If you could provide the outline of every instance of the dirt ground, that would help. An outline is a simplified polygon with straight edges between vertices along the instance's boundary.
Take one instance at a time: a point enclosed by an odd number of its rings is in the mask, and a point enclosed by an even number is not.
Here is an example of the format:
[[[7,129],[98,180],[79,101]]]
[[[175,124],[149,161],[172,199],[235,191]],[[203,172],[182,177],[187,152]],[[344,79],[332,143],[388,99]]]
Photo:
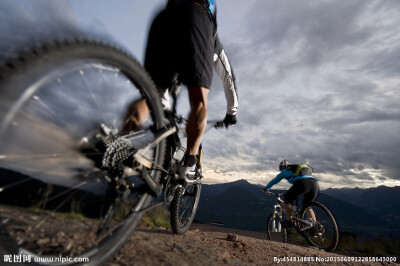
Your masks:
[[[351,258],[340,255],[319,250],[315,248],[310,248],[268,241],[265,234],[258,232],[251,232],[201,224],[193,224],[190,230],[183,235],[174,235],[171,231],[164,229],[139,228],[119,252],[107,264],[107,266],[128,265],[140,266],[161,265],[189,265],[273,265],[277,264],[282,265],[388,265],[375,262],[347,262],[343,260]],[[278,264],[278,259],[289,259],[293,261],[280,261]]]

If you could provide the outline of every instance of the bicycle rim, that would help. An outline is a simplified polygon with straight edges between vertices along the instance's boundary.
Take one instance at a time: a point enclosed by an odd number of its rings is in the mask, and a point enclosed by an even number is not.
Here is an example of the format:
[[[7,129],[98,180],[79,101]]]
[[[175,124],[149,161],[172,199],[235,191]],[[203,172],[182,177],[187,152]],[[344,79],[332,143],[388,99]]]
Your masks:
[[[281,219],[277,216],[274,217],[273,214],[270,214],[267,220],[266,228],[267,230],[268,239],[272,241],[280,242],[285,243],[287,242],[287,233],[286,229],[282,227],[281,223]]]
[[[184,187],[177,189],[175,196],[171,204],[171,225],[172,229],[175,234],[182,234],[186,232],[190,227],[192,223],[196,213],[200,196],[201,188],[201,183],[196,184],[188,184]]]
[[[116,48],[101,43],[84,40],[73,40],[46,44],[29,51],[2,68],[0,93],[1,97],[0,160],[0,251],[6,254],[28,254],[40,264],[99,264],[116,251],[129,236],[143,215],[140,211],[151,203],[151,197],[133,189],[122,195],[113,192],[105,178],[106,173],[97,166],[103,155],[100,150],[82,151],[81,147],[97,132],[102,123],[117,131],[119,136],[125,134],[121,129],[125,124],[125,114],[130,104],[136,100],[144,98],[151,112],[151,117],[143,127],[161,128],[165,124],[155,88],[147,74],[133,58]],[[164,161],[165,140],[148,150],[147,157],[153,162],[150,171],[153,178],[158,181],[160,173],[157,169]],[[135,134],[135,144],[144,145],[155,136],[149,129]],[[56,260],[60,255],[82,259],[61,263]],[[140,185],[141,180],[137,175],[130,178]]]
[[[308,212],[309,210],[313,211],[317,220],[316,224],[313,228],[303,231],[302,234],[306,239],[308,243],[321,249],[323,249],[328,252],[333,252],[336,248],[338,244],[339,240],[339,234],[338,227],[334,218],[330,211],[326,207],[320,203],[316,202],[311,202],[302,208],[299,214],[300,219],[308,220],[312,218]],[[301,224],[300,229],[301,231]]]

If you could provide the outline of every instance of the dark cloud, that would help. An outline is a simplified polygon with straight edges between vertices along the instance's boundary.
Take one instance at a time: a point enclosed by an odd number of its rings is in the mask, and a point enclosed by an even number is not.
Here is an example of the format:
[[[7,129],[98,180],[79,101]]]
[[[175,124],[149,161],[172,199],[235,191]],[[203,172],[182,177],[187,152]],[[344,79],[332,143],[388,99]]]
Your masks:
[[[348,186],[352,186],[355,180],[370,180],[390,178],[400,180],[400,93],[398,89],[400,85],[400,35],[397,30],[400,20],[400,1],[367,1],[363,0],[345,1],[308,1],[304,0],[250,1],[244,8],[243,1],[230,0],[228,4],[221,1],[219,15],[222,41],[235,71],[239,88],[239,101],[238,124],[233,129],[219,131],[209,130],[204,139],[205,157],[210,166],[221,167],[220,173],[232,171],[259,171],[276,170],[280,160],[286,158],[294,162],[310,162],[318,173],[341,175]],[[29,1],[1,1],[0,6],[0,57],[8,56],[17,50],[16,46],[11,47],[4,44],[12,42],[20,47],[50,36],[81,36],[88,33],[78,22],[78,17],[67,1],[38,1],[31,5]],[[209,119],[214,120],[224,119],[226,105],[220,81],[215,77],[209,97]],[[186,114],[189,108],[186,100],[180,102],[181,114]],[[36,25],[28,30],[25,25]],[[181,99],[188,98],[185,91]],[[230,8],[241,11],[228,12]],[[12,20],[6,13],[14,15]],[[44,14],[40,18],[33,14]],[[100,18],[98,24],[104,23]]]
[[[239,114],[243,118],[237,128],[242,136],[240,145],[247,146],[246,153],[242,156],[239,150],[229,149],[245,162],[250,154],[253,163],[242,167],[247,170],[275,169],[277,163],[284,158],[297,162],[310,162],[318,172],[340,176],[351,187],[356,180],[384,180],[388,178],[400,180],[400,131],[400,94],[398,90],[400,83],[399,69],[400,35],[397,29],[400,22],[400,1],[352,1],[348,2],[326,1],[261,1],[256,2],[247,15],[246,30],[237,29],[241,33],[234,42],[232,36],[226,45],[241,81],[242,97]]]
[[[94,38],[115,43],[113,39],[103,26],[101,21],[96,20],[96,26],[89,29],[80,24],[77,14],[72,5],[72,1],[54,1],[40,0],[36,1],[16,0],[15,1],[7,0],[0,2],[0,34],[1,38],[0,47],[0,62],[12,57],[16,56],[23,50],[30,47],[53,40],[58,40],[70,38]]]

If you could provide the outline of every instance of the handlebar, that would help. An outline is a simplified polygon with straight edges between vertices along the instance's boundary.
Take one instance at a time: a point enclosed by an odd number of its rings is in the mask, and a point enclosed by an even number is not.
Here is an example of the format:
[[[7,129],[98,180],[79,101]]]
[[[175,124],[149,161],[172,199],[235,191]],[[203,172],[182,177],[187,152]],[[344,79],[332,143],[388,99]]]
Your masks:
[[[184,116],[180,115],[178,115],[175,113],[171,111],[165,111],[165,113],[164,114],[167,119],[171,121],[172,119],[175,123],[179,124],[186,123],[187,121],[187,120]],[[228,128],[234,125],[228,126],[225,125],[223,120],[210,120],[206,122],[208,123],[206,124],[213,124],[213,127],[217,129],[218,129],[223,127]]]
[[[213,127],[217,129],[224,127],[227,129],[230,127],[235,126],[233,125],[225,125],[224,121],[222,120],[218,121],[213,120],[209,121],[206,123],[213,124]]]
[[[224,125],[223,121],[219,121],[215,123],[214,126],[217,130],[218,129],[224,126]]]
[[[278,194],[278,193],[273,192],[269,190],[268,191],[264,191],[264,193],[266,193],[268,195],[272,195],[278,197],[282,197],[285,193]]]

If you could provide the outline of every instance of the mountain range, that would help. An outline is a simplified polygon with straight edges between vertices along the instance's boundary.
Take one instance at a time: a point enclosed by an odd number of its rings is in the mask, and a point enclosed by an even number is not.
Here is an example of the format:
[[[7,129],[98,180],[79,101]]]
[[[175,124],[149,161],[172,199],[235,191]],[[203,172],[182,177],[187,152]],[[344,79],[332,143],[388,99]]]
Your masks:
[[[351,233],[363,238],[400,238],[400,187],[389,187],[382,186],[374,188],[364,189],[357,188],[329,189],[321,191],[316,200],[327,206],[334,215],[341,231]],[[245,180],[240,180],[234,182],[221,184],[209,185],[203,184],[199,205],[196,215],[195,220],[202,223],[217,223],[229,228],[234,228],[252,231],[264,231],[267,217],[272,212],[272,208],[275,203],[275,197],[266,195],[262,191],[263,186],[251,184]],[[62,202],[64,208],[58,208],[59,211],[69,211],[72,205],[88,216],[97,217],[102,211],[98,208],[105,199],[89,191],[78,191],[67,201],[62,197],[51,195],[62,195],[69,188],[55,185],[50,185],[38,180],[33,179],[20,173],[0,168],[0,188],[12,183],[24,183],[23,189],[19,186],[14,186],[2,191],[0,197],[1,203],[23,206],[40,206],[45,204],[47,208],[54,208]],[[53,200],[44,202],[48,198]],[[77,202],[81,203],[78,207]],[[284,191],[275,191],[281,193]]]
[[[334,215],[341,231],[355,234],[359,237],[370,238],[392,238],[400,236],[400,210],[398,207],[400,203],[400,187],[382,187],[366,189],[355,188],[351,189],[335,189],[321,190],[316,200],[327,206]],[[195,219],[199,222],[206,223],[215,223],[222,224],[226,227],[256,231],[264,231],[267,217],[272,212],[272,208],[275,202],[275,197],[266,195],[262,191],[263,186],[251,184],[245,180],[240,180],[234,182],[222,184],[208,185],[203,185],[199,206]],[[279,193],[284,191],[275,191]]]

